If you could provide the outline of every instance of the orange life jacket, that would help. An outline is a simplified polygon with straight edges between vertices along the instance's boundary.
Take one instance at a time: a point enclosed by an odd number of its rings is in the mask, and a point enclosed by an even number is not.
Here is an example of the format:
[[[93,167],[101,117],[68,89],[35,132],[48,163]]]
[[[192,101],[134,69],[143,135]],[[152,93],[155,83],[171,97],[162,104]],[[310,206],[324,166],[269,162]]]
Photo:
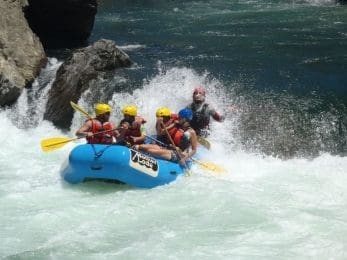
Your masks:
[[[124,136],[125,140],[131,144],[129,145],[139,144],[137,143],[138,142],[134,143],[132,138],[129,137],[139,137],[142,135],[141,130],[142,124],[146,124],[146,120],[142,117],[140,116],[136,116],[134,122],[132,122],[132,123],[127,130]],[[121,122],[122,123],[123,119]]]
[[[94,135],[91,137],[87,137],[87,142],[91,144],[110,144],[113,142],[112,137],[112,133],[111,131],[109,132],[97,134],[99,132],[100,132],[113,129],[113,127],[111,123],[110,122],[106,122],[102,123],[98,120],[96,119],[89,119],[92,123],[91,132],[96,135]]]
[[[174,123],[175,121],[179,119],[178,115],[176,114],[172,114],[171,113],[170,118],[167,122],[163,122],[164,126],[167,127]],[[157,139],[161,142],[167,144],[171,144],[171,143],[168,137],[167,136],[167,135],[164,131],[164,134],[160,135],[157,136]]]
[[[185,133],[186,131],[187,133],[188,129],[185,131],[177,124],[175,126],[168,131],[175,145],[181,149],[183,151],[190,147],[190,142],[189,138],[186,137]]]

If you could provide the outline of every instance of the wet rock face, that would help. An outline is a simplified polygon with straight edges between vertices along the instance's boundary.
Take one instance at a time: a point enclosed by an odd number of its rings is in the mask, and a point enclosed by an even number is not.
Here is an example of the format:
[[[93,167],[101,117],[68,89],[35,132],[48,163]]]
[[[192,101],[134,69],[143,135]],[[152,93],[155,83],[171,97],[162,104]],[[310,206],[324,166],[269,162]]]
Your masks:
[[[31,28],[39,37],[45,48],[51,48],[72,47],[85,46],[93,28],[95,15],[97,11],[97,0],[28,0],[29,5],[25,10],[25,15]]]
[[[22,90],[23,89],[17,85],[19,84],[16,84],[10,80],[7,76],[0,72],[0,106],[10,105],[16,101],[20,94]],[[16,82],[19,83],[21,82]]]
[[[113,41],[102,39],[87,47],[79,49],[73,52],[72,56],[65,61],[58,70],[55,81],[54,81],[51,89],[48,94],[48,100],[44,117],[44,119],[51,121],[58,127],[65,129],[70,127],[73,115],[73,111],[70,105],[70,101],[77,102],[81,96],[82,93],[89,89],[95,90],[98,86],[94,83],[98,77],[102,77],[105,72],[118,68],[125,67],[129,67],[132,63],[127,54],[117,48],[115,43]]]
[[[37,36],[31,31],[25,18],[22,9],[25,1],[13,0],[0,0],[0,106],[10,105],[16,101],[20,94],[23,88],[30,85],[39,73],[41,68],[46,64],[47,59],[42,46]]]

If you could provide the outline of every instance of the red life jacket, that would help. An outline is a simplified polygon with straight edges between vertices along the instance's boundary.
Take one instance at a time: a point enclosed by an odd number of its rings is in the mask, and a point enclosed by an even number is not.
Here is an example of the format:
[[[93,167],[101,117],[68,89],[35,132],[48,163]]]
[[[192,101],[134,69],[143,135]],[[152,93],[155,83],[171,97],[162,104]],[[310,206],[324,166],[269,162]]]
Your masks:
[[[167,127],[172,124],[176,121],[180,120],[179,119],[178,115],[176,114],[172,114],[171,113],[170,118],[168,121],[164,122],[163,123],[165,127]]]
[[[142,135],[141,130],[142,124],[145,124],[146,122],[146,121],[143,117],[139,116],[136,116],[134,122],[130,125],[125,134],[125,140],[131,144],[132,145],[136,144],[138,143],[134,143],[132,138],[129,137],[139,137]]]
[[[176,114],[171,114],[170,116],[170,120],[168,120],[172,122],[171,123],[175,121],[175,120],[179,120],[179,116]]]
[[[180,126],[176,124],[175,126],[168,131],[171,137],[174,142],[174,144],[178,147],[183,151],[190,147],[190,140],[185,136],[185,132],[189,130],[184,131]]]
[[[100,132],[113,129],[113,127],[111,123],[110,122],[106,122],[102,123],[98,120],[96,119],[90,119],[92,123],[91,132],[96,135],[94,135],[91,137],[87,137],[87,142],[91,144],[110,144],[113,142],[112,137],[112,133],[111,131],[109,132],[97,134],[99,132]]]
[[[178,115],[176,114],[172,114],[171,113],[170,118],[167,122],[163,122],[164,126],[167,127],[169,126],[177,120],[179,119]],[[164,131],[164,134],[160,135],[157,136],[157,139],[161,142],[165,143],[166,144],[171,144],[171,143],[168,137],[167,136],[167,135]]]

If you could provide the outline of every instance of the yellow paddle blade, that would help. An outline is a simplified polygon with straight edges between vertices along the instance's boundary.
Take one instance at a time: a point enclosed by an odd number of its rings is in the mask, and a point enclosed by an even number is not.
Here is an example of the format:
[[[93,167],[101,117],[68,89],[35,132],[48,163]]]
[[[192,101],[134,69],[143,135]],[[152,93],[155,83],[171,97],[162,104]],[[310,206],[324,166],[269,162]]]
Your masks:
[[[197,137],[199,143],[209,150],[210,150],[211,146],[210,142],[206,139],[200,136]]]
[[[41,143],[41,149],[45,152],[51,151],[62,147],[63,146],[67,143],[71,141],[73,141],[79,139],[78,137],[76,138],[57,137],[56,137],[52,138],[50,138],[42,140]]]
[[[197,163],[205,169],[208,170],[218,173],[224,173],[227,171],[224,168],[214,163],[210,162],[206,162],[202,161],[192,158],[193,161]]]
[[[82,108],[75,103],[71,101],[70,100],[70,104],[72,107],[73,108],[78,111],[85,115],[87,117],[91,119],[92,118],[94,118],[89,114]]]

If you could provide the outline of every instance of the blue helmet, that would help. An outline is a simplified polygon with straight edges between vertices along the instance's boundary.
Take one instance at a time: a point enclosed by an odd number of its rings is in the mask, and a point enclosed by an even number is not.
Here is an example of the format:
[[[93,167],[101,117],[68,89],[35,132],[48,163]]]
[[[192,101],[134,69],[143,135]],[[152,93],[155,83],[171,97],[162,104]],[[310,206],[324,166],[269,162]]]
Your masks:
[[[185,109],[181,109],[178,114],[178,115],[180,118],[184,118],[190,121],[191,121],[193,117],[193,113],[191,109],[187,108],[183,108]]]

